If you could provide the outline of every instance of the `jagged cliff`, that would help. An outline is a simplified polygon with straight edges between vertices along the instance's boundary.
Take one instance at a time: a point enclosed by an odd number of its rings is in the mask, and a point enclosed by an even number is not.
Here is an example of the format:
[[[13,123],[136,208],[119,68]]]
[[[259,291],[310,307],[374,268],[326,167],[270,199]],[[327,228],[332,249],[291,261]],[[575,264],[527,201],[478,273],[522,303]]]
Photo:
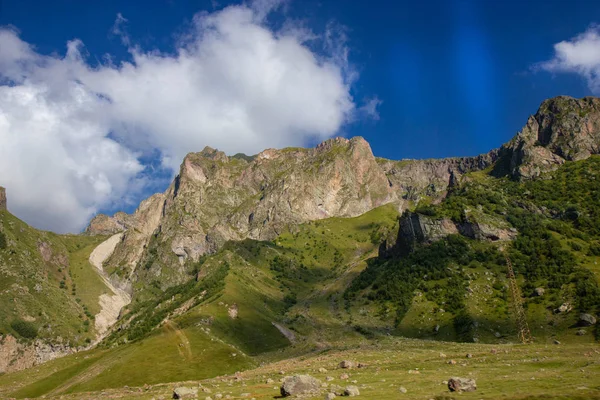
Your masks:
[[[381,205],[392,203],[400,210],[407,204],[414,204],[422,197],[441,199],[449,186],[467,172],[489,167],[495,159],[496,152],[477,157],[418,161],[392,161],[375,158],[368,143],[360,136],[350,139],[338,138],[325,141],[315,148],[268,149],[253,157],[239,156],[229,157],[224,153],[208,147],[199,153],[188,153],[181,166],[180,173],[165,193],[156,195],[144,202],[133,215],[96,216],[86,231],[91,234],[127,231],[108,264],[120,266],[119,276],[123,281],[160,276],[163,287],[186,280],[186,262],[197,261],[201,255],[215,253],[226,241],[244,239],[271,240],[281,233],[305,222],[332,217],[355,217]],[[137,270],[140,264],[146,265],[145,270]],[[152,247],[152,256],[144,250]]]
[[[497,175],[508,175],[517,179],[534,178],[568,160],[578,160],[600,152],[600,100],[595,98],[576,99],[564,97],[544,101],[538,111],[512,140],[497,150],[475,157],[394,161],[374,157],[368,143],[361,137],[329,139],[312,149],[298,148],[268,149],[255,156],[236,155],[230,157],[220,151],[207,147],[201,152],[188,154],[182,163],[179,174],[164,194],[158,194],[143,202],[133,215],[119,213],[112,217],[100,215],[93,219],[86,231],[90,234],[126,232],[108,263],[119,276],[114,278],[125,286],[136,280],[157,279],[163,288],[187,280],[186,268],[204,254],[213,254],[228,241],[245,239],[270,240],[301,223],[331,217],[354,217],[383,204],[392,203],[401,211],[415,205],[424,198],[435,204],[445,197],[449,188],[460,184],[464,174],[489,168]],[[469,237],[486,236],[487,224],[478,223],[453,227]],[[138,268],[143,263],[144,271]]]
[[[561,96],[544,101],[535,115],[530,116],[524,128],[509,142],[500,149],[500,161],[496,169],[499,174],[508,173],[517,178],[529,179],[537,177],[543,172],[555,169],[566,161],[575,161],[587,158],[591,155],[600,153],[600,99],[593,97],[586,97],[582,99],[576,99],[565,96]]]

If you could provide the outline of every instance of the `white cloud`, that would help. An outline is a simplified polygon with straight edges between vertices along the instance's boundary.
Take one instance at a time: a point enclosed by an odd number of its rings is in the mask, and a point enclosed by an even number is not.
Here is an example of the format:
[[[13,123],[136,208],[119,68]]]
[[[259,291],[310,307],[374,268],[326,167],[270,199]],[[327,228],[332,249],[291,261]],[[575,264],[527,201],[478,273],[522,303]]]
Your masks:
[[[559,73],[574,73],[581,76],[585,79],[590,90],[595,94],[600,94],[600,27],[594,25],[589,28],[583,33],[569,40],[560,42],[554,45],[555,54],[553,58],[547,61],[538,64],[533,68]]]
[[[366,100],[363,105],[359,109],[362,114],[376,121],[380,119],[378,107],[384,102],[376,96]]]
[[[0,28],[0,185],[7,186],[11,211],[36,226],[59,231],[78,231],[98,209],[110,204],[119,204],[130,188],[142,186],[140,154],[159,150],[164,167],[176,171],[185,153],[201,150],[206,144],[231,153],[256,153],[265,148],[302,145],[313,139],[324,139],[333,135],[357,113],[349,88],[358,75],[350,66],[343,31],[328,28],[324,35],[315,35],[300,26],[293,30],[288,22],[280,31],[274,31],[265,24],[267,14],[278,7],[279,1],[266,0],[250,5],[232,6],[217,12],[197,14],[189,31],[181,35],[173,54],[144,50],[133,44],[125,32],[127,19],[119,13],[112,32],[120,36],[133,60],[115,65],[112,61],[92,66],[87,62],[84,44],[77,39],[68,42],[65,57],[40,55],[13,30]],[[378,100],[364,109],[375,117]],[[324,51],[313,51],[319,42]]]

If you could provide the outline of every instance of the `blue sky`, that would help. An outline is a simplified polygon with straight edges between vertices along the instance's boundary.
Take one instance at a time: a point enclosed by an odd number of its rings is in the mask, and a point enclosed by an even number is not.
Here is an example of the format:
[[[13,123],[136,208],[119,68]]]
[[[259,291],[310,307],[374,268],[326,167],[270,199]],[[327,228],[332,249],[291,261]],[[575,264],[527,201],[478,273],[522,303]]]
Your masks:
[[[89,136],[98,142],[70,146],[74,139],[53,131],[70,163],[55,174],[65,173],[64,192],[55,202],[65,204],[65,212],[79,206],[80,219],[66,224],[34,210],[40,205],[24,196],[25,190],[0,172],[0,184],[4,184],[26,207],[13,206],[18,215],[30,222],[42,219],[41,227],[62,231],[77,230],[90,215],[98,211],[132,210],[147,193],[164,189],[185,152],[202,150],[203,145],[253,153],[264,147],[313,144],[334,135],[366,137],[377,156],[395,159],[476,155],[501,145],[515,134],[544,99],[558,95],[583,96],[598,94],[594,73],[600,64],[598,59],[577,61],[590,50],[575,48],[561,60],[554,46],[563,41],[577,42],[577,36],[592,32],[589,46],[597,52],[596,23],[600,21],[600,2],[592,1],[482,1],[286,1],[265,0],[236,6],[252,10],[251,24],[274,34],[276,42],[287,34],[301,46],[277,47],[289,64],[315,77],[314,82],[301,75],[290,76],[295,83],[272,89],[267,78],[260,80],[264,69],[259,63],[250,75],[242,68],[261,52],[242,55],[236,70],[251,79],[240,96],[235,75],[222,75],[224,90],[219,84],[219,73],[201,85],[202,92],[216,91],[220,107],[244,102],[243,113],[253,113],[247,125],[233,127],[246,134],[211,134],[210,129],[222,128],[223,119],[206,125],[183,113],[173,122],[166,117],[144,126],[144,115],[177,113],[181,104],[164,102],[138,110],[145,97],[119,99],[122,86],[136,92],[160,80],[164,71],[173,71],[174,77],[164,83],[170,85],[194,67],[174,69],[152,57],[153,52],[164,58],[174,57],[191,42],[198,53],[185,61],[205,63],[200,71],[220,69],[199,56],[208,45],[205,39],[225,19],[220,11],[231,4],[213,1],[101,1],[0,1],[0,25],[13,35],[7,38],[16,48],[26,43],[28,52],[0,57],[0,83],[6,92],[35,83],[34,88],[78,84],[103,101],[95,105]],[[62,99],[66,94],[57,89],[35,97],[65,118],[73,107]],[[88,108],[66,122],[54,117],[58,131],[76,131],[80,125],[72,126],[72,119],[88,124]],[[254,94],[237,100],[255,88],[262,94],[273,91],[287,99],[275,102],[286,109],[274,108],[271,96],[267,100]],[[41,179],[38,164],[22,172],[21,179]],[[89,177],[72,167],[91,158],[100,160],[87,168]],[[215,99],[197,98],[198,93],[185,93],[199,108]],[[139,73],[128,74],[121,62],[130,62]],[[16,106],[10,121],[17,121],[25,112]],[[294,107],[310,124],[286,113]],[[115,159],[115,169],[107,171],[98,166]],[[146,98],[155,95],[169,99],[170,93],[148,91]],[[294,91],[304,89],[304,102],[298,104]],[[227,55],[246,50],[238,43]],[[144,55],[146,73],[141,73],[142,62],[136,56]],[[67,55],[67,42],[79,39]],[[89,195],[69,195],[68,191],[83,191]],[[88,154],[79,158],[69,153],[76,151]],[[315,56],[312,62],[300,47]],[[15,104],[14,97],[6,97],[9,106]],[[17,135],[16,127],[3,135]],[[249,140],[267,131],[259,140]],[[106,149],[96,155],[96,147]],[[210,57],[220,59],[220,52]]]

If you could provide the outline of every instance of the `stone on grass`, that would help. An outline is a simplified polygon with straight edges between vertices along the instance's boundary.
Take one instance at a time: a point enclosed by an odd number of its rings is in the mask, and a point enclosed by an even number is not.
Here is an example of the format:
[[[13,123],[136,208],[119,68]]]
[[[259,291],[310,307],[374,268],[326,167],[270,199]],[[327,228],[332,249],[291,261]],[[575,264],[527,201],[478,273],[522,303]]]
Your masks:
[[[345,360],[341,362],[340,361],[339,368],[346,369],[352,368],[355,366],[354,362],[346,360]]]
[[[400,385],[399,391],[404,394],[407,393],[407,389],[405,387],[401,386]]]
[[[281,395],[285,397],[290,396],[304,395],[317,394],[319,391],[321,386],[321,382],[315,378],[309,375],[296,375],[285,377],[280,389]]]
[[[336,395],[333,393],[326,393],[324,397],[325,400],[332,400],[336,398]]]
[[[178,387],[177,387],[173,390],[173,394],[172,398],[175,399],[186,399],[197,398],[198,393],[198,389],[197,388],[193,388],[182,386]]]
[[[359,390],[357,386],[347,386],[344,391],[344,395],[347,396],[359,396],[360,394]]]
[[[451,377],[448,382],[448,387],[451,392],[468,392],[475,391],[477,387],[475,379],[456,377]]]

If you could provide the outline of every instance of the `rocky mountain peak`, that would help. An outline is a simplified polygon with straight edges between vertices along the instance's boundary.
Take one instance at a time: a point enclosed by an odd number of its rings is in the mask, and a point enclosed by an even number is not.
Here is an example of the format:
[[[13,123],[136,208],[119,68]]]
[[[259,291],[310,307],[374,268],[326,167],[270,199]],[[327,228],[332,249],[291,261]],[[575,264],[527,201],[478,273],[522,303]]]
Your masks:
[[[501,162],[497,167],[498,172],[507,173],[518,179],[528,179],[537,177],[543,172],[555,169],[566,161],[574,161],[588,158],[591,154],[600,154],[600,99],[592,97],[577,99],[566,96],[560,96],[544,101],[534,116],[530,116],[524,128],[509,142],[501,148]]]
[[[5,188],[0,186],[0,211],[5,210],[7,210],[7,203],[6,192]]]
[[[595,98],[573,99],[566,96],[545,101],[515,138],[501,148],[478,156],[441,159],[393,161],[375,157],[367,141],[363,137],[329,139],[312,148],[267,149],[255,156],[240,154],[229,157],[222,151],[208,147],[199,152],[188,154],[182,162],[179,174],[164,194],[156,195],[141,204],[134,215],[97,216],[91,223],[88,232],[105,234],[126,230],[122,243],[117,246],[111,262],[115,265],[128,265],[134,272],[139,264],[147,266],[143,274],[166,276],[171,273],[172,278],[164,279],[165,287],[185,280],[185,265],[203,255],[216,252],[227,242],[247,239],[270,240],[302,223],[332,217],[355,217],[382,205],[391,203],[400,211],[415,205],[424,198],[434,204],[444,199],[450,186],[460,186],[466,173],[493,167],[517,177],[534,177],[569,160],[577,160],[599,152],[600,136],[600,100]],[[499,237],[510,236],[491,231],[486,223],[474,219],[469,226],[451,226],[444,221],[429,223],[419,216],[424,233],[429,225],[458,231],[469,237]],[[146,255],[152,246],[152,257]]]

